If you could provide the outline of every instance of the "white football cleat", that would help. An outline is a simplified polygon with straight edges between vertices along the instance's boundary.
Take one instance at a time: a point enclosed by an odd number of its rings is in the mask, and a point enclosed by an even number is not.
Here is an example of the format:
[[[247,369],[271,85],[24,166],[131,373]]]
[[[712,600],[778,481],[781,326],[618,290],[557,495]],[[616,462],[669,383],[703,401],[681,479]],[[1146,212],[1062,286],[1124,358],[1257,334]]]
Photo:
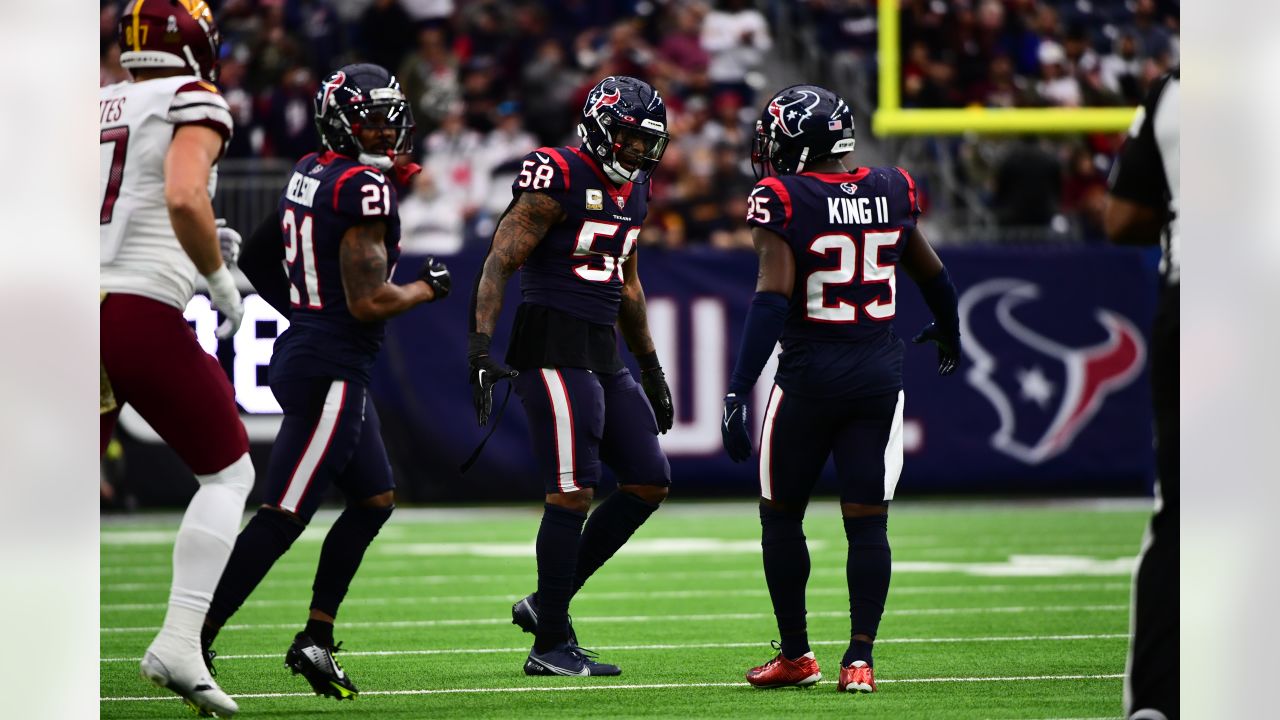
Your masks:
[[[224,693],[212,678],[198,652],[183,660],[176,656],[162,658],[155,649],[155,644],[146,652],[140,664],[141,676],[159,687],[168,689],[179,695],[201,717],[231,718],[238,711],[238,706],[228,695]]]

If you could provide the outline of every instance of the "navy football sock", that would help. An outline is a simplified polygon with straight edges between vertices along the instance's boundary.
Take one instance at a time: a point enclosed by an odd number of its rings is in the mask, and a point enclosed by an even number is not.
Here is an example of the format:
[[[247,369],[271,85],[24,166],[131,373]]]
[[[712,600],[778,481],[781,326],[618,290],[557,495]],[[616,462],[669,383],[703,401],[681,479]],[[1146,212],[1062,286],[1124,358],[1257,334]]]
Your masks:
[[[637,529],[658,509],[659,505],[648,502],[628,492],[618,490],[613,493],[590,514],[582,531],[575,577],[574,592],[578,591],[590,576],[595,572],[622,547]]]
[[[331,527],[323,544],[313,585],[313,595],[310,607],[334,617],[349,588],[350,583],[358,569],[365,552],[393,511],[394,507],[370,507],[358,505],[348,505]]]
[[[333,624],[325,621],[314,619],[309,619],[306,624],[304,631],[308,636],[318,644],[324,647],[332,647],[334,644],[333,632],[334,628]]]
[[[536,652],[544,652],[568,640],[568,606],[574,591],[574,577],[577,565],[580,539],[586,514],[548,503],[544,505],[544,512],[536,542],[538,577],[538,624],[534,647]]]
[[[239,608],[265,576],[276,560],[284,554],[304,529],[304,525],[284,513],[266,508],[260,508],[239,535],[211,602],[206,618],[208,642],[212,642],[218,630]]]
[[[851,635],[863,635],[875,639],[883,612],[891,578],[891,552],[887,536],[887,514],[861,517],[845,517],[844,524],[849,546],[846,570],[850,599]],[[870,643],[852,640],[843,664],[862,659],[872,665]]]
[[[805,589],[810,571],[810,560],[802,525],[803,514],[784,511],[762,503],[760,507],[764,572],[778,625],[783,657],[795,659],[810,651],[807,638],[805,599]]]

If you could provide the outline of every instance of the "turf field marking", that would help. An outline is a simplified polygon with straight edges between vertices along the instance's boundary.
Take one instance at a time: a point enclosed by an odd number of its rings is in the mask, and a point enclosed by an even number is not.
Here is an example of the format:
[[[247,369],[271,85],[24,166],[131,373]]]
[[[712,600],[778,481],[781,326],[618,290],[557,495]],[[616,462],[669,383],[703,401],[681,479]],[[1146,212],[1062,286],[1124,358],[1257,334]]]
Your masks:
[[[916,573],[957,573],[977,577],[1022,577],[1131,576],[1136,557],[1136,556],[1105,560],[1073,556],[1012,556],[1008,562],[986,562],[968,563],[920,561],[896,561],[893,568],[895,574]],[[515,573],[436,575],[397,575],[361,578],[360,587],[383,586],[436,585],[464,582],[481,583],[515,580],[527,582],[533,577],[533,572]],[[633,580],[668,579],[763,579],[762,570],[654,571],[626,568]],[[171,585],[167,582],[102,583],[102,592],[167,591]],[[272,578],[272,585],[276,587],[310,587],[313,579],[310,575],[294,578]],[[810,577],[845,577],[846,571],[842,563],[839,567],[814,567]],[[615,572],[622,570],[622,565],[617,565]]]
[[[1047,642],[1128,639],[1129,633],[1111,633],[1107,634],[963,637],[917,638],[884,638],[877,640],[877,644],[930,644],[1016,642]],[[343,657],[364,656],[402,656],[527,653],[528,646],[503,648],[465,648],[365,651],[343,651]],[[591,648],[596,651],[681,650],[692,649],[728,649],[762,647],[760,642],[661,644],[598,646]],[[242,660],[275,659],[280,657],[279,653],[261,654],[217,655],[218,660]],[[142,657],[113,657],[99,659],[104,663],[127,662],[139,662]],[[810,641],[809,645],[822,646],[844,646],[845,641]]]
[[[386,696],[550,692],[566,692],[612,690],[735,687],[750,687],[748,683],[742,682],[727,683],[669,683],[525,687],[418,689],[373,691],[362,691],[360,696]],[[1064,675],[977,677],[891,678],[877,679],[877,683],[898,683],[1007,682],[1055,681],[1072,680],[1107,680],[1123,678],[1123,674],[1098,674],[1094,675]],[[169,701],[181,699],[174,695],[160,696],[132,696],[100,697],[101,702],[131,701],[138,702]],[[262,693],[230,694],[235,699],[312,697],[314,693]]]
[[[1130,583],[1061,583],[1063,584],[925,586],[890,589],[890,598],[907,595],[1036,592],[1084,592],[1130,590]],[[768,597],[768,589],[709,589],[701,590],[592,592],[579,593],[574,600],[591,601],[638,599],[687,599],[709,597],[721,597],[730,591],[734,596]],[[345,606],[372,606],[438,604],[506,603],[518,601],[523,595],[511,593],[492,595],[469,595],[351,598],[344,601]],[[101,611],[128,612],[165,610],[168,604],[163,602],[148,603],[107,603],[100,606]],[[246,607],[296,607],[299,601],[295,599],[249,600],[242,604]],[[808,588],[807,596],[845,596],[848,592],[847,587],[833,588]]]
[[[760,554],[760,539],[733,540],[718,538],[696,537],[671,537],[663,538],[631,540],[618,551],[618,557],[692,555]],[[381,555],[434,556],[472,556],[502,558],[517,557],[536,558],[536,547],[534,542],[480,542],[448,543],[428,542],[406,543],[379,543],[376,553]],[[826,541],[809,539],[808,544],[811,551],[823,551],[827,545]]]
[[[1121,604],[1099,605],[1025,606],[895,609],[886,610],[884,615],[911,616],[927,615],[992,614],[1014,614],[1036,612],[1092,612],[1129,610],[1129,606]],[[757,620],[775,617],[772,613],[721,613],[715,614],[653,615],[579,617],[577,622],[598,623],[677,622],[694,622],[728,620]],[[342,622],[343,628],[405,628],[451,626],[500,625],[511,624],[508,618],[491,618]],[[224,631],[296,628],[297,623],[269,623],[265,624],[230,624],[223,627]],[[152,625],[139,627],[100,627],[101,634],[156,633],[160,627]],[[828,618],[847,617],[848,611],[820,611],[807,613],[809,617]]]

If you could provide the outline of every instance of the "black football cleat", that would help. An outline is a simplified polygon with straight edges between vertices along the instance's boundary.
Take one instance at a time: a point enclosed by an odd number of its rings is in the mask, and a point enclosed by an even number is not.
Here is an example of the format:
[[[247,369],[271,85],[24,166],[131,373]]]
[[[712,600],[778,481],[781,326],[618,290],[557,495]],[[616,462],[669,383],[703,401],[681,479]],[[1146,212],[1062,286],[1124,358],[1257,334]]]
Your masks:
[[[536,634],[538,623],[538,608],[534,593],[515,603],[512,607],[512,623],[521,628],[525,633]],[[577,637],[572,625],[572,620],[570,616],[568,634],[568,641],[570,645],[577,646]]]
[[[563,643],[543,653],[531,650],[524,666],[524,674],[532,676],[616,676],[622,673],[617,666],[601,663],[595,661],[596,654],[570,643]]]
[[[286,654],[285,664],[295,675],[300,674],[308,681],[317,695],[333,697],[338,700],[353,699],[360,693],[334,656],[340,649],[341,643],[333,647],[327,647],[320,645],[304,632],[299,632]]]

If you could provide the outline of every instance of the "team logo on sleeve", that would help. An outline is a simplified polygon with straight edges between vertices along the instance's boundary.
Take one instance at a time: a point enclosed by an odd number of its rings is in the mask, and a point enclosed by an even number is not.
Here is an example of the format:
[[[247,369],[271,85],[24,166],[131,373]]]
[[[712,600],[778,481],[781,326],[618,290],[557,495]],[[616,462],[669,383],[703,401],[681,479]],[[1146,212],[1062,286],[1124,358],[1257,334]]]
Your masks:
[[[1041,290],[1037,284],[1017,278],[996,278],[971,287],[960,297],[959,310],[964,349],[974,362],[965,379],[992,404],[1000,424],[990,439],[991,448],[1029,465],[1039,465],[1066,451],[1113,394],[1131,385],[1141,372],[1146,352],[1143,336],[1128,318],[1110,309],[1099,307],[1055,319],[1055,327],[1073,326],[1097,337],[1099,327],[1105,331],[1105,340],[1078,348],[1059,342],[1030,327],[1030,319],[1015,316],[1016,309],[1039,299]],[[999,346],[999,356],[989,349]]]
[[[586,210],[603,210],[603,194],[601,190],[597,189],[586,189]]]
[[[767,111],[775,120],[775,125],[786,135],[794,138],[801,134],[804,122],[812,116],[812,109],[819,104],[820,98],[817,93],[807,90],[798,90],[795,97],[784,100],[775,97],[768,107]]]

